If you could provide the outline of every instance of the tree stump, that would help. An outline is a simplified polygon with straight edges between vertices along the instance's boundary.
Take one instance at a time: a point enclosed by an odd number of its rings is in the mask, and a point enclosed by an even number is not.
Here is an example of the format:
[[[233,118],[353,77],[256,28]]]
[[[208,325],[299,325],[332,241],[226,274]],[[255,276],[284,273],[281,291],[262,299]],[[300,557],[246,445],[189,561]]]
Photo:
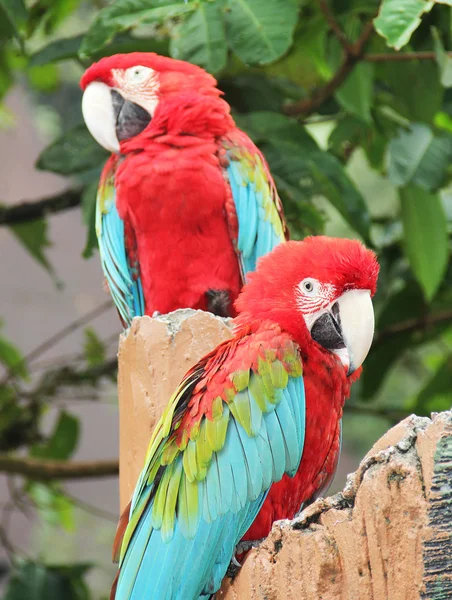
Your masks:
[[[410,416],[386,433],[363,459],[357,471],[349,477],[345,489],[333,497],[318,500],[306,509],[295,520],[276,522],[268,538],[250,551],[234,579],[226,579],[216,597],[223,600],[439,600],[452,599],[452,411],[426,418]],[[163,317],[134,319],[132,327],[121,339],[119,355],[120,441],[120,483],[122,508],[128,502],[142,466],[152,428],[182,376],[202,355],[230,336],[229,325],[221,319],[200,311],[183,310]]]
[[[145,456],[152,431],[174,391],[187,371],[202,357],[231,335],[229,320],[216,317],[210,313],[188,309],[183,309],[151,319],[147,316],[133,319],[130,329],[121,335],[118,358],[118,386],[120,429],[120,505],[121,513],[132,496],[135,485],[144,463]]]

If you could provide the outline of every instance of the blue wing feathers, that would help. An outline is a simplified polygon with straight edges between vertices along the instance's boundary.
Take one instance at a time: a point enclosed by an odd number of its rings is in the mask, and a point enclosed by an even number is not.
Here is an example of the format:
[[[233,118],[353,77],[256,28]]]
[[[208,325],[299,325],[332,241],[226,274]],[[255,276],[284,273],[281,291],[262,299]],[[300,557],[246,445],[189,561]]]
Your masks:
[[[263,164],[258,162],[252,167],[246,162],[247,159],[240,160],[240,152],[233,152],[228,151],[229,165],[226,169],[235,206],[238,220],[238,236],[237,245],[244,273],[255,271],[258,258],[268,253],[277,245],[285,239],[280,215],[276,224],[274,211],[268,209],[274,204],[275,200],[273,196],[274,192],[270,180],[264,185],[266,175],[258,169],[263,169]]]
[[[250,436],[231,413],[223,449],[213,453],[205,479],[189,483],[183,468],[183,457],[180,453],[164,470],[180,473],[177,510],[172,511],[175,520],[170,543],[159,522],[155,522],[152,509],[155,502],[159,502],[159,492],[165,492],[165,473],[160,481],[157,494],[149,502],[151,486],[144,485],[138,498],[134,499],[136,511],[144,507],[141,503],[144,497],[147,503],[122,561],[115,600],[193,600],[207,598],[218,589],[225,574],[236,545],[255,519],[264,501],[271,483],[280,479],[284,473],[297,469],[302,454],[304,439],[304,388],[302,378],[289,378],[288,385],[281,391],[281,400],[274,410],[261,414],[259,430]],[[187,485],[196,485],[198,494],[198,514],[190,524],[186,523],[184,501],[180,496],[187,493]],[[250,405],[256,404],[253,398]],[[189,502],[185,500],[185,508]]]
[[[108,189],[110,195],[102,200],[98,196],[96,212],[96,227],[102,264],[110,291],[122,319],[126,326],[130,326],[133,317],[145,315],[144,297],[140,278],[133,271],[129,264],[125,245],[124,224],[118,213],[116,206],[116,196],[114,187]]]

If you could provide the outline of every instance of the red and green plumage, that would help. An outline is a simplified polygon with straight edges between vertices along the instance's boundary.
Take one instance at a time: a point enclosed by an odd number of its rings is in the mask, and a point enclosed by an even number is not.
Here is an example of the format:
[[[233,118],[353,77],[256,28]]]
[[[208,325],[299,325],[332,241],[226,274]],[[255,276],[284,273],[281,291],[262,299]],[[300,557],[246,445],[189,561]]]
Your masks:
[[[226,292],[228,306],[218,307],[217,313],[233,314],[233,305],[248,272],[254,270],[257,258],[268,252],[285,238],[286,231],[280,202],[265,159],[248,137],[235,126],[228,104],[221,99],[214,79],[199,67],[149,53],[134,53],[105,58],[88,69],[81,82],[84,89],[94,82],[102,82],[125,95],[135,93],[137,102],[153,89],[158,102],[149,124],[139,134],[121,141],[119,158],[115,155],[108,161],[101,178],[98,201],[97,231],[102,261],[106,277],[123,322],[129,326],[132,317],[142,314],[166,313],[179,308],[211,309],[209,291]],[[155,71],[145,90],[130,92],[126,85],[122,90],[122,73],[137,63]]]
[[[122,545],[118,583],[112,591],[112,599],[169,598],[187,599],[208,596],[218,589],[237,543],[256,515],[272,482],[280,479],[284,472],[294,473],[300,460],[304,436],[304,398],[301,361],[298,346],[276,324],[254,321],[241,328],[235,335],[198,363],[186,376],[170,402],[152,437],[146,459],[146,466],[141,475],[132,500],[127,528],[118,529],[117,551]],[[174,552],[180,552],[181,543],[185,544],[183,574],[174,574],[173,555],[162,558],[164,548],[174,543]],[[136,535],[140,527],[148,527],[148,536]],[[148,581],[146,573],[150,568],[153,576]],[[173,587],[168,581],[172,576],[176,580]],[[212,526],[215,543],[210,540]],[[153,552],[153,543],[160,549]]]
[[[310,314],[322,315],[345,296],[356,291],[374,293],[378,268],[374,255],[357,242],[319,237],[281,245],[260,261],[257,272],[252,274],[236,304],[238,315],[233,337],[219,346],[189,371],[171,399],[151,439],[146,461],[131,503],[118,528],[116,550],[121,556],[117,583],[112,590],[112,598],[119,600],[195,599],[207,597],[218,589],[238,541],[242,539],[260,539],[268,534],[274,519],[293,517],[303,504],[321,492],[332,478],[339,454],[341,410],[355,376],[347,376],[347,369],[338,355],[315,341],[307,324]],[[301,297],[300,284],[307,277],[315,278],[320,284],[316,297]]]

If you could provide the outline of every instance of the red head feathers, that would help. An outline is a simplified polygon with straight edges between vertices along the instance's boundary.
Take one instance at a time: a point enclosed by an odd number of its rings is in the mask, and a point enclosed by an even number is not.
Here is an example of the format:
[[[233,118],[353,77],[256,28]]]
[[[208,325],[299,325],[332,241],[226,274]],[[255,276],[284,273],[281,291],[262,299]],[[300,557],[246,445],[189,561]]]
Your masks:
[[[105,57],[87,69],[81,80],[81,86],[84,91],[82,106],[85,121],[94,138],[109,151],[125,153],[142,149],[148,140],[167,135],[174,136],[195,135],[199,137],[218,137],[224,135],[234,127],[228,104],[220,99],[221,93],[216,86],[216,80],[199,66],[150,53],[131,53]]]
[[[275,322],[291,335],[305,350],[311,347],[314,341],[324,348],[336,353],[350,369],[356,369],[361,363],[368,351],[372,340],[374,323],[372,306],[370,298],[375,292],[379,268],[375,254],[357,240],[330,238],[322,236],[306,238],[303,242],[292,241],[279,245],[271,253],[259,259],[257,271],[248,275],[249,281],[235,303],[237,309],[240,314],[236,321],[243,325],[251,318],[268,319]],[[350,355],[343,357],[346,345]]]
[[[135,52],[127,54],[119,54],[103,58],[89,67],[81,78],[80,84],[83,92],[91,82],[100,81],[111,87],[115,87],[115,72],[126,71],[135,67],[140,66],[150,69],[159,74],[161,94],[190,88],[200,91],[209,91],[215,95],[220,95],[220,91],[216,89],[216,80],[202,68],[187,62],[158,55],[154,53]]]

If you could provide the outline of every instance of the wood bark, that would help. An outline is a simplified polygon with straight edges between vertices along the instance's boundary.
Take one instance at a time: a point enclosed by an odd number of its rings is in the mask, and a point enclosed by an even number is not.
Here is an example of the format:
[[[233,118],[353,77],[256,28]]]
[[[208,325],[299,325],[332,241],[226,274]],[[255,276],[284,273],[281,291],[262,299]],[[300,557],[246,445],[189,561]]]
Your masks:
[[[227,600],[437,600],[452,599],[452,412],[443,412],[430,418],[410,416],[386,433],[363,459],[357,471],[350,475],[343,491],[332,497],[318,500],[306,509],[295,520],[275,522],[269,537],[250,551],[233,579],[226,578],[215,598]],[[128,502],[142,466],[152,428],[182,376],[200,357],[230,335],[230,324],[207,313],[185,310],[164,317],[135,319],[129,332],[122,336],[119,355],[120,435],[120,483],[122,508]]]
[[[188,309],[184,309],[152,319],[149,317],[135,318],[129,330],[121,336],[118,357],[118,384],[120,431],[120,503],[121,513],[130,499],[140,472],[144,464],[145,456],[152,431],[174,391],[187,371],[201,358],[224,340],[231,336],[229,321],[214,316],[210,313]]]

